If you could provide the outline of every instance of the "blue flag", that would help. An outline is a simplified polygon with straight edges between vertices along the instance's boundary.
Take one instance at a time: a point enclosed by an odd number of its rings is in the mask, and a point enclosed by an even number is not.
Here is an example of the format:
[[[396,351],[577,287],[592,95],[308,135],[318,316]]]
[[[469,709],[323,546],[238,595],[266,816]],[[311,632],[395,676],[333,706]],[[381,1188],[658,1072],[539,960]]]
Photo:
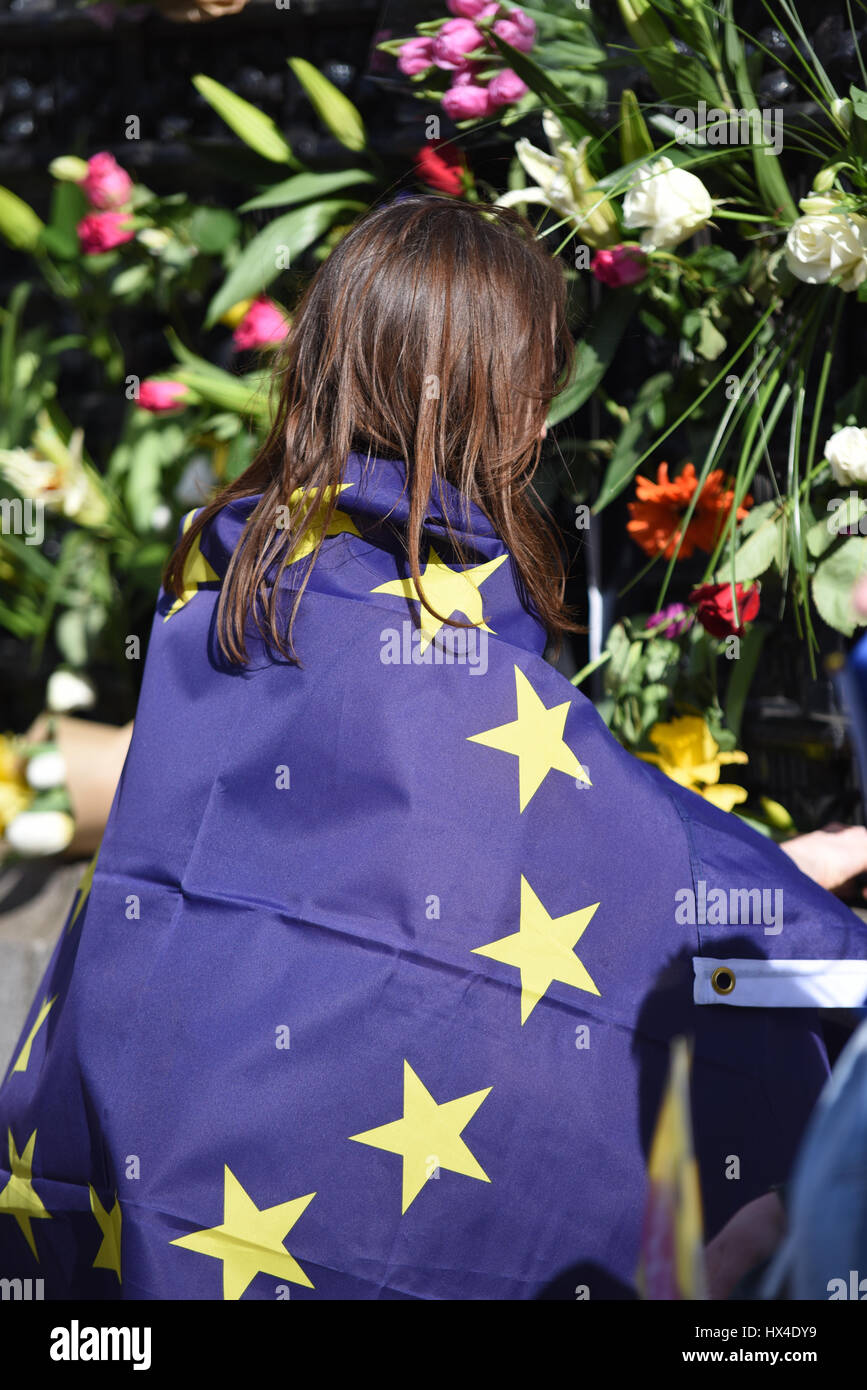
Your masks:
[[[692,1039],[692,1115],[707,1235],[773,1182],[784,1180],[828,1069],[816,1005],[861,1003],[867,993],[867,932],[856,916],[800,873],[778,847],[620,748],[590,703],[543,659],[544,632],[520,601],[511,559],[484,515],[444,486],[428,506],[421,584],[436,611],[473,625],[460,635],[422,610],[404,556],[408,503],[402,464],[353,456],[301,605],[295,636],[300,666],[279,660],[254,638],[247,668],[230,667],[217,650],[215,616],[220,584],[257,497],[229,502],[205,528],[187,563],[182,597],[159,597],[133,738],[99,854],[83,878],[0,1091],[0,1276],[44,1279],[45,1299],[499,1299],[632,1297],[646,1196],[646,1164],[675,1036]],[[451,515],[472,562],[455,560],[443,513]]]

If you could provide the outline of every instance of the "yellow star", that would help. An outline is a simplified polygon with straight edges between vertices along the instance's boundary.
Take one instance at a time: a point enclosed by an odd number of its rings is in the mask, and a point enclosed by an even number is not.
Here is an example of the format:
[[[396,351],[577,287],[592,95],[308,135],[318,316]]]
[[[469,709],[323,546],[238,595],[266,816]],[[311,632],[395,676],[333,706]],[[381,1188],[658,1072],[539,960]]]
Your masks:
[[[37,1034],[57,997],[55,996],[50,999],[45,998],[40,1008],[36,1019],[11,1069],[11,1073],[27,1071],[33,1043]]]
[[[99,1225],[103,1238],[92,1267],[112,1270],[117,1274],[118,1282],[121,1283],[121,1229],[122,1219],[121,1208],[116,1191],[114,1205],[109,1213],[105,1210],[93,1186],[89,1185],[91,1209]]]
[[[77,900],[67,928],[67,934],[71,931],[82,910],[91,890],[95,869],[99,853],[99,847],[84,872],[77,891]]]
[[[479,586],[508,559],[507,553],[480,565],[461,570],[452,569],[440,559],[435,549],[431,547],[429,561],[420,577],[422,589],[428,602],[439,612],[450,618],[455,613],[462,613],[470,622],[488,632],[492,631],[483,620],[482,598]],[[424,651],[444,625],[444,621],[436,617],[421,603],[415,581],[411,578],[386,582],[370,592],[400,595],[420,603],[420,650]]]
[[[599,991],[582,963],[573,952],[600,903],[595,904],[555,919],[551,918],[526,879],[521,876],[521,906],[519,931],[473,951],[520,970],[522,988],[521,1003],[521,1021],[523,1025],[552,982],[558,981],[599,996]]]
[[[568,700],[551,708],[546,707],[522,671],[516,666],[515,671],[517,694],[517,719],[473,736],[467,739],[513,755],[519,759],[519,807],[522,812],[551,770],[558,770],[591,785],[589,776],[563,738],[565,722],[572,703]]]
[[[312,1283],[282,1243],[312,1199],[314,1193],[260,1210],[226,1164],[224,1170],[224,1224],[175,1239],[171,1243],[223,1261],[223,1296],[225,1300],[238,1300],[260,1271],[311,1288]]]
[[[52,1219],[32,1185],[32,1166],[36,1135],[35,1129],[21,1154],[17,1153],[11,1129],[8,1129],[8,1139],[11,1176],[7,1184],[0,1192],[0,1214],[6,1213],[13,1216],[22,1231],[33,1254],[38,1263],[38,1256],[31,1226],[31,1219]]]
[[[220,582],[219,577],[201,552],[199,535],[194,541],[188,554],[183,569],[182,593],[177,598],[164,619],[164,623],[191,600],[197,593],[200,585],[213,582]],[[183,525],[183,535],[187,532],[198,510],[194,509],[186,515]]]
[[[312,553],[323,531],[323,519],[334,489],[329,486],[324,489],[323,497],[311,514],[306,530],[291,558],[292,564]],[[357,536],[361,534],[350,516],[335,507],[324,532],[326,538],[345,532]],[[289,503],[290,517],[297,508],[305,493],[305,489],[299,488],[291,493]],[[338,494],[353,484],[344,482],[336,488]],[[319,491],[318,487],[309,490],[311,494]]]
[[[490,1181],[460,1136],[463,1130],[489,1093],[490,1087],[438,1105],[405,1059],[404,1064],[404,1113],[401,1119],[352,1136],[351,1140],[403,1156],[402,1214],[404,1213],[436,1170],[442,1168],[486,1182]]]

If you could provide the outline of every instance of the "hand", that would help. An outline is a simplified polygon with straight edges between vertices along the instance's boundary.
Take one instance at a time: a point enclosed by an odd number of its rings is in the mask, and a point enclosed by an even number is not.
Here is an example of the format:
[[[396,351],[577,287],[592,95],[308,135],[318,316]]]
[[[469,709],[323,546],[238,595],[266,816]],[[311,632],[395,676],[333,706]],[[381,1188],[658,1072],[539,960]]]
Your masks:
[[[726,1300],[745,1276],[769,1258],[775,1252],[785,1233],[786,1225],[785,1211],[777,1193],[770,1192],[742,1207],[707,1245],[705,1252],[709,1299]]]
[[[860,826],[846,826],[831,824],[821,830],[795,837],[780,846],[803,872],[829,891],[843,893],[858,875],[867,871],[867,828]]]

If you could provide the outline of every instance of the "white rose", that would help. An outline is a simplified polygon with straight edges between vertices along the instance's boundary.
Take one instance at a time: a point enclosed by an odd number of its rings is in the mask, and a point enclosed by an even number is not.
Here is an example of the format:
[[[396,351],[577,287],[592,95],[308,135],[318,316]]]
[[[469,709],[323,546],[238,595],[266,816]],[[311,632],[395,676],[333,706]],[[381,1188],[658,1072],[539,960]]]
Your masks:
[[[670,249],[684,241],[706,224],[713,214],[714,204],[707,190],[699,178],[685,169],[676,166],[664,155],[650,164],[641,166],[633,175],[623,205],[623,224],[627,229],[646,228],[641,237],[641,245],[646,249]]]
[[[65,713],[77,708],[89,708],[95,704],[96,694],[94,686],[88,679],[70,671],[59,669],[52,673],[47,683],[46,702],[48,709],[55,713]]]
[[[32,756],[26,765],[26,779],[29,785],[37,791],[50,789],[65,785],[67,773],[65,760],[59,751],[45,751]]]
[[[867,428],[847,426],[834,433],[828,440],[825,446],[824,457],[829,462],[833,476],[839,484],[860,484],[867,483]]]
[[[867,219],[860,215],[839,212],[823,215],[809,215],[798,218],[789,230],[786,241],[786,259],[789,269],[797,278],[810,284],[826,283],[831,277],[840,276],[839,287],[848,292],[856,289],[867,276]]]
[[[56,811],[25,811],[16,816],[6,827],[5,838],[9,847],[19,854],[30,857],[49,855],[62,852],[71,842],[75,827],[73,819],[68,813]]]

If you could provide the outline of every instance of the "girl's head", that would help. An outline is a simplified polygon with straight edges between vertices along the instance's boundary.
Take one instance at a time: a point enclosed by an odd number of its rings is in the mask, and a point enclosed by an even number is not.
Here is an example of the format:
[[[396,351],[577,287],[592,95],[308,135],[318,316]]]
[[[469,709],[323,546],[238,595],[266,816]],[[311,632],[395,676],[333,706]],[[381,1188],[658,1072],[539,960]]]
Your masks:
[[[411,575],[419,585],[421,535],[431,493],[445,479],[487,514],[512,556],[525,594],[552,635],[573,627],[563,608],[564,578],[558,547],[528,496],[550,403],[566,377],[574,350],[564,313],[565,287],[561,270],[516,212],[430,196],[413,196],[371,211],[352,228],[317,271],[298,307],[274,371],[279,400],[270,434],[250,467],[197,516],[167,566],[166,587],[179,592],[184,559],[201,526],[228,500],[262,492],[221,589],[218,623],[221,645],[232,660],[245,660],[244,629],[250,615],[279,652],[291,654],[291,633],[277,631],[276,590],[265,579],[275,560],[287,562],[324,494],[335,506],[341,473],[351,450],[405,460],[409,501],[407,552]],[[291,528],[277,527],[277,518],[294,493]],[[299,583],[293,617],[305,586]]]

